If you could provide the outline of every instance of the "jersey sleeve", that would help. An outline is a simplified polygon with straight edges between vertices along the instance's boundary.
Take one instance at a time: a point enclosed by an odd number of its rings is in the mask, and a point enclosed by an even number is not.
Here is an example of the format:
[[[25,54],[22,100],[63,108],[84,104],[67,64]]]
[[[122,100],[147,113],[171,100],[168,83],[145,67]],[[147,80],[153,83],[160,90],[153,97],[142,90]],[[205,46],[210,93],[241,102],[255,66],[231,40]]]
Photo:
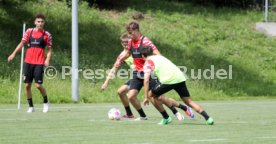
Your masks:
[[[143,47],[146,46],[150,46],[154,52],[154,50],[157,50],[157,48],[152,42],[149,38],[145,37],[143,41],[143,45],[142,43]]]
[[[46,41],[47,47],[51,48],[52,46],[52,35],[48,32],[47,31],[45,32],[47,36],[47,43]]]
[[[155,67],[153,61],[151,60],[146,60],[145,65],[144,63],[143,69],[144,73],[149,73],[153,71]]]
[[[30,34],[32,30],[32,28],[28,28],[25,32],[25,33],[22,38],[21,41],[24,43],[28,43],[30,38]]]

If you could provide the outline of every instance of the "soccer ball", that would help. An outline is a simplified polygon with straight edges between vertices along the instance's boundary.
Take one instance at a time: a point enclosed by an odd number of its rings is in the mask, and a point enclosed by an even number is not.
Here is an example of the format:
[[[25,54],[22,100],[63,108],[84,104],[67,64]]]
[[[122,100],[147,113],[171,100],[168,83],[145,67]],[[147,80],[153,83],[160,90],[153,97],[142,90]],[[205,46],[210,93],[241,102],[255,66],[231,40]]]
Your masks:
[[[116,108],[113,108],[109,110],[108,114],[108,118],[112,120],[120,120],[121,116],[121,114],[120,110]]]

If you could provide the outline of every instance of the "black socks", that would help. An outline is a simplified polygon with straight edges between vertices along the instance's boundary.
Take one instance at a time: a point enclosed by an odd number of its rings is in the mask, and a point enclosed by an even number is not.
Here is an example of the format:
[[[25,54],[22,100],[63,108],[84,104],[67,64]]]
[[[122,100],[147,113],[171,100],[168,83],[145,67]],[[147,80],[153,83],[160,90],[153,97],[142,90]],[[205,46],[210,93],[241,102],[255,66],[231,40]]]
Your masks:
[[[33,107],[33,103],[32,98],[28,98],[27,100],[29,105],[29,107]]]
[[[126,113],[128,116],[133,115],[131,110],[129,106],[125,106]]]
[[[187,111],[187,107],[185,105],[181,104],[179,104],[178,108],[183,109],[181,110]]]
[[[208,114],[204,111],[203,110],[200,114],[206,119],[204,120],[208,120],[209,118]]]
[[[169,117],[169,116],[165,110],[162,112],[160,112],[162,115],[164,119],[168,119]]]
[[[48,103],[48,99],[47,95],[45,96],[43,96],[43,103]]]
[[[146,115],[143,110],[142,108],[138,110],[137,110],[141,118],[142,117],[146,117]]]
[[[169,107],[173,113],[174,114],[176,114],[178,111],[174,108],[176,107],[173,106]]]

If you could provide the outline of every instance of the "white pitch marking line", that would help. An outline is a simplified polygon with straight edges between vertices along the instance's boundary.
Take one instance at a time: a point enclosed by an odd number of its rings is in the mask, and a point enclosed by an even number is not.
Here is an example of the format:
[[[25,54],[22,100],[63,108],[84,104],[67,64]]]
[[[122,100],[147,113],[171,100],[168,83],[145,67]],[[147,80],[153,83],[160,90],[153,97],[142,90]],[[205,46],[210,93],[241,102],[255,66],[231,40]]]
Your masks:
[[[276,139],[276,137],[258,137],[256,138],[263,139]]]
[[[97,120],[92,119],[88,121],[92,122],[106,122],[108,120],[98,120]],[[116,120],[115,119],[115,121],[116,121]]]
[[[0,111],[13,111],[18,109],[0,109]]]
[[[102,106],[96,105],[92,106],[93,105],[89,106],[75,106],[71,107],[67,106],[63,107],[53,107],[55,106],[51,107],[50,105],[50,109],[75,109],[90,108],[96,108],[94,107],[100,108],[98,107],[105,108],[112,108],[112,106]],[[0,107],[0,111],[11,111],[18,110],[16,108],[12,109],[1,109]],[[118,106],[116,107],[121,107],[119,105],[117,106],[118,105],[114,106],[114,107]],[[37,109],[43,109],[41,108],[34,108]]]
[[[268,104],[275,104],[276,102],[275,100],[267,101],[253,101],[247,100],[249,101],[220,101],[219,103],[217,102],[209,102],[205,101],[207,102],[202,101],[202,104],[210,105],[214,104],[216,105],[220,105],[231,104],[229,105],[238,104],[261,104],[259,103]]]
[[[233,124],[248,124],[248,122],[244,121],[239,121],[235,122],[230,122]]]
[[[272,104],[276,103],[276,101],[243,101],[245,102],[239,101],[225,101],[227,102],[222,102],[218,103],[214,102],[203,102],[203,104],[219,105],[232,104],[230,105],[235,104],[258,104],[262,103],[269,104],[267,103]],[[59,107],[60,106],[54,107],[55,106],[49,108],[53,109],[69,109],[67,108],[73,109],[88,108],[92,108],[96,107],[99,108],[99,107],[103,108],[120,107],[120,104],[109,104],[109,106],[103,105],[78,105],[71,107],[73,106],[67,106],[61,107],[63,106]],[[0,107],[0,111],[12,111],[17,110],[16,108],[12,109],[1,109]],[[42,109],[40,108],[35,108],[38,109]],[[59,104],[54,104],[57,105]],[[105,104],[104,102],[103,104]]]
[[[219,141],[224,141],[228,139],[203,139],[201,140],[188,140],[191,142],[206,142]]]
[[[0,119],[0,121],[26,121],[28,119]]]
[[[150,143],[132,143],[135,144],[152,144]]]

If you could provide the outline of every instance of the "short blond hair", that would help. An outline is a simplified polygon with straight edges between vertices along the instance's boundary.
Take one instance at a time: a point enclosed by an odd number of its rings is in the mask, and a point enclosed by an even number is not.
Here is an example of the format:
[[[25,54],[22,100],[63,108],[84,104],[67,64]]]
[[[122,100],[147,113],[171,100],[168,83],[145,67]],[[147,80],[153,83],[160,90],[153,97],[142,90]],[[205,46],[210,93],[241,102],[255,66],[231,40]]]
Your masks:
[[[127,32],[125,32],[121,34],[120,39],[122,41],[126,40],[127,38],[127,40],[130,39],[130,38]]]

